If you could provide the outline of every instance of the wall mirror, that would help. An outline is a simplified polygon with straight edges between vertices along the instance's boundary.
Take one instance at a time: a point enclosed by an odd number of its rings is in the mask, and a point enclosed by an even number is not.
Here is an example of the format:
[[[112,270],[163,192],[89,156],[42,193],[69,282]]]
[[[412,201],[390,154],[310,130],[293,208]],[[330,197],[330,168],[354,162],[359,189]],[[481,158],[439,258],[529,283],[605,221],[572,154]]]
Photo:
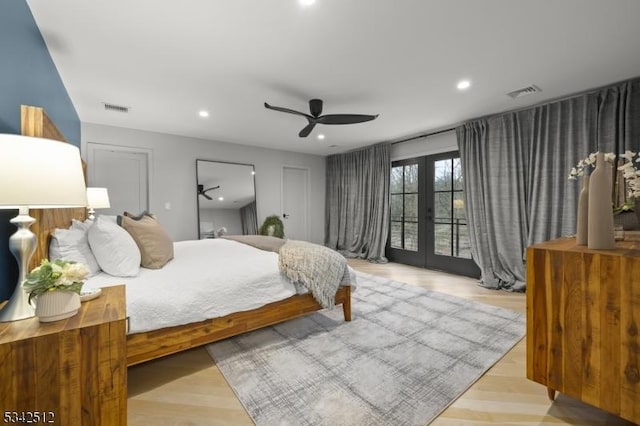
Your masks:
[[[195,189],[197,193],[198,221],[198,234],[200,239],[219,237],[223,235],[253,235],[258,233],[255,192],[254,165],[205,160],[197,159],[196,164],[197,185]]]

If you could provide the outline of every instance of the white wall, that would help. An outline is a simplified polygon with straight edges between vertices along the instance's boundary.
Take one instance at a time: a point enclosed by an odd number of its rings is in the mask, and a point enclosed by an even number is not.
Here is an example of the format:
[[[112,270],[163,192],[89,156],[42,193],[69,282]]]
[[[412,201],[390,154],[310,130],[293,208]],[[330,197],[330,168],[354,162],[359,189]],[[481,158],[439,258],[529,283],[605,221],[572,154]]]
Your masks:
[[[281,215],[282,165],[292,165],[309,168],[311,182],[310,241],[323,244],[324,236],[325,210],[325,157],[185,137],[82,122],[82,153],[86,156],[87,142],[146,149],[151,151],[150,184],[150,207],[175,241],[197,239],[197,219],[195,159],[201,159],[254,164],[256,173],[256,197],[258,222],[259,226],[266,216],[273,214]],[[171,210],[163,209],[167,202],[171,202]]]
[[[457,139],[455,130],[453,130],[433,135],[406,142],[403,142],[392,145],[391,150],[391,157],[392,161],[441,153],[458,150]]]

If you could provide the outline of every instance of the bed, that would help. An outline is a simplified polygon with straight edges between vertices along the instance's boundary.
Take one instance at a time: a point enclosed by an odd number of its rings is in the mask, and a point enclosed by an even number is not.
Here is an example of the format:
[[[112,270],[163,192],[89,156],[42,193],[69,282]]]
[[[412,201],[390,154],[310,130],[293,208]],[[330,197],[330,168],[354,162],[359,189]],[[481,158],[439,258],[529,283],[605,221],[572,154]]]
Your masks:
[[[292,319],[322,309],[310,293],[302,294],[291,294],[290,288],[285,297],[255,308],[238,312],[227,313],[222,316],[174,326],[128,334],[127,339],[127,366],[133,365],[264,327]],[[34,209],[29,212],[37,221],[31,228],[38,238],[38,246],[32,258],[29,268],[33,268],[48,256],[49,242],[50,236],[56,228],[68,228],[73,219],[81,221],[86,220],[86,208],[77,209]],[[64,137],[48,117],[42,108],[27,106],[21,106],[21,130],[23,135],[65,141]],[[351,321],[351,286],[340,286],[335,296],[335,305],[342,305],[345,321]],[[118,284],[116,278],[111,284]]]

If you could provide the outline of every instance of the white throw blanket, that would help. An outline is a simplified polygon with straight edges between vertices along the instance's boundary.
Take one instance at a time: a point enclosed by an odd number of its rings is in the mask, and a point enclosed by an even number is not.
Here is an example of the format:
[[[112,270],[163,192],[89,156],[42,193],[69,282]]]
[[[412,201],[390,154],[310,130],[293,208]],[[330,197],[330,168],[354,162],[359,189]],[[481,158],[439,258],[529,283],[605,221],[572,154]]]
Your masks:
[[[324,308],[333,308],[335,303],[335,297],[338,287],[342,283],[349,286],[350,276],[346,259],[339,253],[326,247],[303,241],[289,240],[279,249],[279,268],[282,273],[293,282],[304,286]]]

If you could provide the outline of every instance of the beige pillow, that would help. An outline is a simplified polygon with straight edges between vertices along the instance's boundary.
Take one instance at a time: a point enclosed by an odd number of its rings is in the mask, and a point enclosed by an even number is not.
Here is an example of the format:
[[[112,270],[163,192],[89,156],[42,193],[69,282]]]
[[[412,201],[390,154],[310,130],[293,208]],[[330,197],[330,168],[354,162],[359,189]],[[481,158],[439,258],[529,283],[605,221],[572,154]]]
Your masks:
[[[126,216],[118,216],[118,223],[130,234],[140,250],[141,258],[141,266],[151,269],[157,269],[161,268],[170,260],[174,257],[173,245],[172,241],[164,229],[156,219],[149,215],[141,215],[136,219]]]

